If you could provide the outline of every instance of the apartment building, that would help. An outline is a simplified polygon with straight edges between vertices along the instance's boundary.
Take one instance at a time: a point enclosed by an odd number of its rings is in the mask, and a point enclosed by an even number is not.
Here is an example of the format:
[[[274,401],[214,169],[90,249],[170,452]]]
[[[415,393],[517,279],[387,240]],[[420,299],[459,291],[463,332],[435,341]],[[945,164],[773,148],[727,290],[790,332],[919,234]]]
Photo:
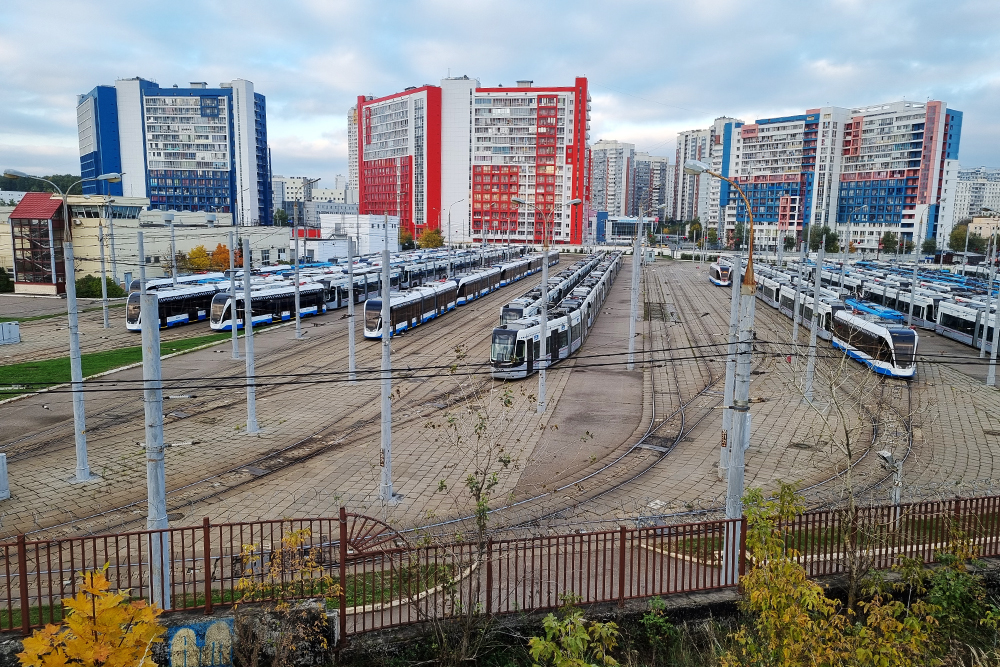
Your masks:
[[[810,225],[829,226],[860,249],[875,250],[883,233],[890,231],[917,243],[926,238],[939,238],[951,229],[943,217],[941,204],[949,187],[947,166],[958,157],[962,115],[936,100],[923,103],[901,101],[864,107],[820,107],[798,115],[760,119],[732,132],[729,165],[723,164],[721,172],[739,182],[753,207],[757,244],[774,248],[782,235],[799,234]],[[719,206],[724,208],[728,231],[748,219],[746,206],[734,188],[721,188]]]
[[[418,237],[426,228],[438,228],[454,242],[540,242],[545,227],[554,243],[582,243],[585,211],[565,205],[570,199],[588,199],[589,92],[586,78],[577,78],[571,86],[535,86],[532,81],[522,80],[512,87],[483,87],[478,80],[465,76],[443,79],[438,86],[426,85],[383,97],[362,96],[348,115],[350,180],[357,183],[360,214],[387,213],[400,216],[402,228]],[[517,196],[530,205],[520,207],[512,201]]]
[[[149,198],[151,209],[232,213],[238,225],[272,224],[272,200],[270,162],[267,138],[265,97],[254,90],[253,83],[240,78],[211,89],[206,82],[192,82],[187,88],[166,87],[139,77],[115,81],[114,85],[101,85],[78,97],[77,114],[81,172],[84,179],[115,171],[124,175],[120,183],[93,181],[83,183],[83,194]]]
[[[608,212],[612,216],[626,215],[629,204],[629,196],[632,185],[631,178],[633,174],[635,154],[635,145],[614,140],[600,140],[591,147],[591,205],[595,210]]]
[[[953,225],[965,219],[974,218],[983,214],[985,207],[995,212],[1000,212],[1000,169],[991,169],[986,167],[964,168],[960,167],[955,168],[954,178],[946,179],[944,197],[950,196],[950,200],[945,203],[949,206],[944,217]]]
[[[719,225],[721,217],[719,205],[721,194],[726,186],[707,174],[695,175],[683,175],[683,165],[686,160],[692,159],[707,163],[720,173],[729,162],[730,138],[743,121],[734,118],[720,117],[715,120],[709,128],[678,132],[675,164],[677,168],[674,185],[673,218],[682,221],[690,221],[697,217],[705,225]]]

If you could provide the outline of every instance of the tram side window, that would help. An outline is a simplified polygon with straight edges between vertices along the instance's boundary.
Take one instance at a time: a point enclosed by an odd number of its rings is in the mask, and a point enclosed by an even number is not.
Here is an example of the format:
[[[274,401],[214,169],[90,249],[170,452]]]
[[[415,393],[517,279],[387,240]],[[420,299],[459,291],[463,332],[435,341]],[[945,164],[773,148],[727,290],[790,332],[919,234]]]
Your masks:
[[[582,335],[583,325],[582,319],[579,323],[572,325],[572,339],[577,340],[581,338]]]
[[[555,349],[560,349],[569,346],[569,330],[565,329],[557,332],[557,348]]]
[[[972,336],[975,325],[974,321],[959,317],[947,312],[941,312],[940,319],[943,326]]]

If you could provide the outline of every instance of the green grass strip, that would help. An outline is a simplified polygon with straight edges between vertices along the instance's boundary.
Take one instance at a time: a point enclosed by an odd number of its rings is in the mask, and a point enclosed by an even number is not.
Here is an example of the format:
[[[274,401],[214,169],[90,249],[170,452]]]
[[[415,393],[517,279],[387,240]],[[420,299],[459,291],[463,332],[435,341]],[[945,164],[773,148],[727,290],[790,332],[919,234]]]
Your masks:
[[[19,323],[36,321],[61,317],[67,317],[67,312],[49,313],[48,314],[24,317],[0,317],[0,323],[7,322],[19,322]],[[109,303],[109,309],[122,308],[126,305],[124,299],[116,303]],[[104,306],[96,306],[82,309],[78,312],[82,313],[102,310]]]
[[[16,363],[0,366],[0,400],[58,384],[70,382],[70,362],[68,357],[29,362]],[[88,353],[81,356],[82,367],[84,378],[142,361],[142,345],[98,352]],[[231,332],[220,333],[161,342],[161,355],[167,355],[192,349],[209,343],[218,342],[231,338]],[[31,386],[17,387],[30,382]]]

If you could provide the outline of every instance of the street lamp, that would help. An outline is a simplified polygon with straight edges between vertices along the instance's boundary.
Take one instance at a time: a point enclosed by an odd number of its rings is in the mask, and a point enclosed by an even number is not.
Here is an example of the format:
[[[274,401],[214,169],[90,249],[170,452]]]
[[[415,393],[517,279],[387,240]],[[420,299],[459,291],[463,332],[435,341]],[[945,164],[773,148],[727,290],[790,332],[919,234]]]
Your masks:
[[[733,438],[724,433],[729,451],[726,508],[726,517],[731,520],[727,528],[727,541],[726,558],[738,560],[737,552],[740,541],[742,510],[742,498],[744,490],[744,455],[750,439],[750,411],[749,396],[756,290],[753,267],[754,233],[754,223],[751,205],[739,183],[709,169],[706,163],[695,160],[687,160],[683,168],[684,174],[697,175],[705,173],[725,181],[735,188],[746,206],[749,222],[747,264],[739,290],[739,306],[730,310],[738,316],[735,328],[731,319],[730,343],[735,342],[735,353],[730,355],[733,361],[727,363],[726,397],[732,396],[732,404],[727,404],[726,409],[732,411]],[[737,563],[730,560],[724,568],[724,577],[728,583],[735,583],[738,577]],[[737,293],[734,287],[734,299]]]
[[[548,286],[548,235],[544,211],[535,205],[521,198],[513,197],[511,201],[520,206],[530,206],[542,219],[542,241],[543,245],[542,270],[542,277],[541,281],[542,289],[541,319],[539,369],[539,390],[537,410],[538,414],[544,413],[546,406],[545,392],[546,366],[545,361],[548,354],[547,345]],[[582,203],[582,199],[576,198],[566,202],[566,206],[573,207]],[[554,207],[550,216],[554,221]]]
[[[92,479],[88,463],[83,386],[75,279],[75,262],[72,240],[72,226],[69,219],[67,198],[69,191],[76,185],[85,181],[105,181],[114,183],[121,181],[121,173],[109,173],[90,178],[79,179],[66,188],[66,194],[50,180],[12,169],[6,169],[2,174],[8,178],[27,178],[44,182],[52,186],[61,196],[65,231],[63,244],[66,281],[67,306],[70,340],[71,389],[73,402],[75,447],[76,451],[76,473],[75,482],[86,482]],[[53,282],[57,281],[54,273]]]

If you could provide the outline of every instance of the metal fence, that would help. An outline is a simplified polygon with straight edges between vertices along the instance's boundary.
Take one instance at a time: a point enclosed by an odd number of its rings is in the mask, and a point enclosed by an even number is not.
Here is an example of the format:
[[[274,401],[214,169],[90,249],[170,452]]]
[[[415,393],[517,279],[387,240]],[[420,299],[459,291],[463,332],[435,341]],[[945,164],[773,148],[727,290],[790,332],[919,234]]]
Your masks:
[[[205,518],[201,526],[33,541],[19,535],[15,542],[0,543],[0,631],[24,632],[61,619],[63,599],[79,593],[82,574],[107,566],[107,576],[113,589],[130,589],[132,597],[162,600],[169,610],[203,610],[205,614],[242,600],[324,598],[331,609],[340,609],[341,637],[377,629],[452,617],[463,613],[500,614],[551,609],[568,602],[624,604],[626,600],[733,587],[745,568],[746,520],[726,520],[524,538],[413,546],[383,522],[341,510],[339,517],[216,524]],[[902,556],[931,562],[957,533],[970,540],[979,556],[1000,555],[1000,496],[928,503],[806,513],[785,526],[786,542],[812,577],[847,571],[848,555],[865,557],[873,568],[888,568]]]

